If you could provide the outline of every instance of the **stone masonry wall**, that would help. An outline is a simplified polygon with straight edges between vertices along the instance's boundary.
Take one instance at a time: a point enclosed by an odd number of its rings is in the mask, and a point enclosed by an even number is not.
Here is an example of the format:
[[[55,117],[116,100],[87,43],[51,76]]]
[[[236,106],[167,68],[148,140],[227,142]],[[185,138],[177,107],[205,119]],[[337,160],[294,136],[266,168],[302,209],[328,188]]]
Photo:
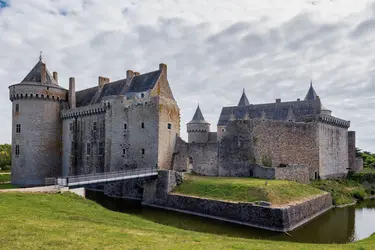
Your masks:
[[[218,176],[217,142],[209,143],[187,143],[178,136],[176,143],[172,166],[173,170],[185,172],[193,172],[200,175],[214,176]]]
[[[285,167],[275,167],[275,179],[296,181],[303,183],[309,183],[309,170],[307,166],[301,165],[289,165]]]
[[[349,165],[348,156],[348,135],[347,128],[344,128],[324,123],[319,123],[319,158],[320,162],[319,175],[322,179],[333,177],[343,177],[347,174]]]
[[[299,123],[269,120],[252,119],[254,120],[241,120],[233,121],[229,123],[219,145],[219,174],[222,175],[236,176],[240,175],[247,176],[249,164],[256,164],[276,167],[282,164],[296,164],[305,165],[309,167],[310,178],[314,178],[314,173],[318,171],[319,167],[319,152],[318,143],[317,124],[313,122],[309,123]]]
[[[289,231],[305,223],[317,215],[331,208],[332,200],[330,194],[325,194],[294,205],[276,208],[272,207],[260,206],[253,203],[233,202],[228,202],[185,196],[171,194],[168,192],[181,183],[181,175],[177,175],[172,171],[168,172],[160,172],[157,180],[152,184],[146,185],[144,196],[143,203],[147,205],[154,205],[168,209],[175,209],[203,216],[212,216],[217,218],[245,224],[266,229],[277,231]]]
[[[355,144],[356,136],[355,131],[348,131],[348,165],[351,170],[353,170],[355,167],[356,149],[356,142]]]

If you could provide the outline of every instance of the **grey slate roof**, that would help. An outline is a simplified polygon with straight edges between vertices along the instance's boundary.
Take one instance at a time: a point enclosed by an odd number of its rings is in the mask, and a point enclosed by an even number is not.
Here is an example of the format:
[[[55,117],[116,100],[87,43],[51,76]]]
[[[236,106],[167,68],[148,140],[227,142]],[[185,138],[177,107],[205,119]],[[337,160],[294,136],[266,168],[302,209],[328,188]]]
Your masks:
[[[153,89],[155,85],[159,79],[162,72],[161,70],[146,73],[138,76],[134,76],[131,81],[129,85],[126,84],[126,79],[123,79],[105,84],[102,89],[95,87],[90,88],[79,91],[76,92],[76,106],[79,107],[100,102],[103,97],[114,95],[125,95],[131,92],[144,92]],[[97,92],[100,91],[100,93]]]
[[[250,105],[250,102],[249,102],[247,97],[245,93],[245,89],[243,89],[243,91],[242,95],[238,104],[238,106],[245,106]]]
[[[303,101],[298,101],[277,103],[259,104],[253,104],[246,106],[241,106],[223,107],[218,122],[217,126],[226,126],[232,114],[233,114],[235,119],[244,119],[247,112],[250,119],[259,118],[269,119],[274,120],[287,120],[288,115],[291,111],[288,109],[292,109],[295,121],[303,121],[306,116],[313,115],[311,116],[317,115],[319,111],[314,108],[316,100],[307,100]]]
[[[317,99],[317,95],[312,85],[312,83],[311,81],[310,87],[305,97],[305,100],[315,100]]]
[[[35,82],[41,84],[41,74],[42,64],[43,64],[42,60],[39,60],[35,66],[33,68],[21,82],[21,83],[30,82]],[[46,70],[46,80],[47,80],[45,84],[47,84],[58,85],[58,84],[54,79],[48,70],[47,68]]]
[[[187,124],[196,123],[194,124],[199,123],[203,123],[208,124],[207,120],[206,122],[201,111],[199,105],[198,106],[193,117],[193,119]]]

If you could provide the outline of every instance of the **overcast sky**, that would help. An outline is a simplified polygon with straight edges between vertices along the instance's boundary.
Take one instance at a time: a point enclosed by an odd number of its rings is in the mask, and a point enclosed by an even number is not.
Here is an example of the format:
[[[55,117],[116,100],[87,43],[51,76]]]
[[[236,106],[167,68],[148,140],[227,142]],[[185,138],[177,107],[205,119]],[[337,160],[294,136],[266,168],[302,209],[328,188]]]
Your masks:
[[[217,0],[136,0],[129,1],[104,0],[0,0],[0,107],[1,117],[0,143],[9,143],[11,139],[11,103],[9,99],[8,86],[20,82],[38,61],[39,51],[43,51],[43,57],[50,72],[58,71],[60,85],[68,89],[68,77],[75,76],[77,90],[96,86],[99,74],[114,80],[125,78],[127,69],[143,72],[156,71],[160,62],[168,64],[168,78],[175,97],[181,110],[181,135],[186,138],[186,124],[192,117],[198,102],[205,117],[211,124],[211,130],[215,131],[221,108],[237,104],[244,87],[251,103],[269,103],[280,97],[284,101],[304,98],[311,80],[324,105],[332,110],[334,116],[351,121],[351,130],[357,130],[357,146],[375,153],[375,1],[361,0],[290,0],[286,1],[274,0],[229,1]]]

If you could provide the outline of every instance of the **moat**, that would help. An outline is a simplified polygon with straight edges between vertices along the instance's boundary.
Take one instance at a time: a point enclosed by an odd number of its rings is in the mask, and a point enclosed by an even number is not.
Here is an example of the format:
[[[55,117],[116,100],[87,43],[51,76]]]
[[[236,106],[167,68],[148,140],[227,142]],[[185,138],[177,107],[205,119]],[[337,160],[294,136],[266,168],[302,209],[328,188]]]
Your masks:
[[[248,238],[270,240],[275,240],[299,242],[312,243],[347,243],[363,239],[368,237],[375,232],[375,199],[368,200],[361,202],[354,206],[349,206],[341,208],[334,208],[306,224],[288,233],[290,234],[273,232],[225,222],[180,213],[166,210],[142,206],[139,201],[126,200],[117,198],[108,197],[100,192],[86,190],[86,194],[87,198],[95,201],[110,210],[132,214],[144,219],[157,223],[187,230],[223,235],[234,237]]]

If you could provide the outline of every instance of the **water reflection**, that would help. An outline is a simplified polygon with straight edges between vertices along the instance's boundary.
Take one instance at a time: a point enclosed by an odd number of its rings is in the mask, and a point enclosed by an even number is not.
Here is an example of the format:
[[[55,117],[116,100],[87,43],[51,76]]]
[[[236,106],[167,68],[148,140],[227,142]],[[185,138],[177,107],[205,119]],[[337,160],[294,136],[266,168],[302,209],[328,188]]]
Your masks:
[[[94,200],[110,210],[128,213],[157,223],[193,231],[204,232],[234,237],[264,239],[315,243],[346,243],[362,239],[370,236],[375,230],[375,200],[368,200],[354,206],[333,209],[318,217],[307,224],[294,230],[289,232],[290,236],[286,234],[268,231],[216,220],[159,209],[146,207],[142,207],[139,201],[133,201],[108,197],[99,192],[93,191],[86,191],[87,198]]]

